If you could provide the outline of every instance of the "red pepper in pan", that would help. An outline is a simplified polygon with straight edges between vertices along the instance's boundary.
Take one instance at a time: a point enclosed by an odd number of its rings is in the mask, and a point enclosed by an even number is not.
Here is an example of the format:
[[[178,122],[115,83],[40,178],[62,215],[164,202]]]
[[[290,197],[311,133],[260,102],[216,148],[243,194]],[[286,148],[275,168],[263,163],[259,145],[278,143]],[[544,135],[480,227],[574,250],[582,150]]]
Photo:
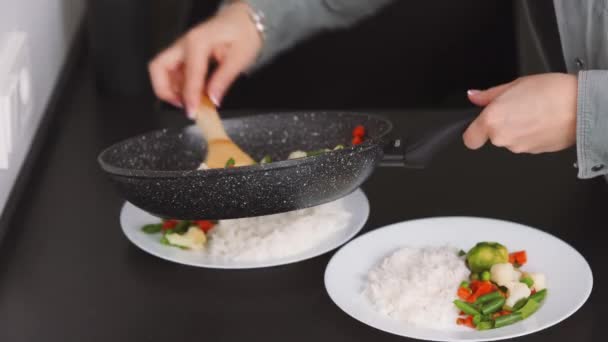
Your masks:
[[[354,145],[358,145],[362,143],[366,134],[366,131],[364,126],[362,125],[358,125],[353,129],[352,134],[353,138],[352,139],[352,144]]]
[[[363,125],[359,125],[354,128],[352,133],[353,137],[359,137],[362,139],[365,137],[366,131],[364,126]]]

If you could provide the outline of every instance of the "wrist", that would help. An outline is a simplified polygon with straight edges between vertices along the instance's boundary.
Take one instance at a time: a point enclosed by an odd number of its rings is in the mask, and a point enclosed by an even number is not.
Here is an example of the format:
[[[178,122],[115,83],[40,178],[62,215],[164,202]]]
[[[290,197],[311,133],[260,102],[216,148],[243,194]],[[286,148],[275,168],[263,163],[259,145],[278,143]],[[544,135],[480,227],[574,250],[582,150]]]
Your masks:
[[[244,0],[226,0],[220,8],[220,12],[228,9],[233,10],[242,14],[247,17],[247,20],[252,26],[255,30],[260,40],[260,43],[263,44],[265,40],[266,33],[267,27],[266,29],[264,14],[260,11],[253,7],[248,1]]]

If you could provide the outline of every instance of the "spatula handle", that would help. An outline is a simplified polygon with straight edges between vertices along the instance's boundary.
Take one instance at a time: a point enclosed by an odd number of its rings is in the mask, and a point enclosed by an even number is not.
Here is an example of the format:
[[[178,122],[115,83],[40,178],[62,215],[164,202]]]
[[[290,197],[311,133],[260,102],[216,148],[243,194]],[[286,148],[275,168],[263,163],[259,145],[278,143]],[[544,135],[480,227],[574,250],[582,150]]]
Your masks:
[[[202,95],[201,104],[196,114],[196,123],[207,141],[220,140],[228,139],[228,136],[225,130],[220,117],[214,105],[206,95]]]

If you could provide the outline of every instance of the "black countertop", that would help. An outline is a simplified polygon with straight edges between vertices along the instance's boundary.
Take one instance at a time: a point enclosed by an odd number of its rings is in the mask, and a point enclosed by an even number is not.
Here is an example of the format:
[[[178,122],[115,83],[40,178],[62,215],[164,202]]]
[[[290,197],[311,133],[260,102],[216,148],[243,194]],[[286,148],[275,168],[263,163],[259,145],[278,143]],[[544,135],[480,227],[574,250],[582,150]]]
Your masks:
[[[332,303],[324,289],[323,273],[331,253],[306,261],[282,267],[242,271],[211,270],[178,265],[151,256],[129,243],[120,230],[118,216],[122,201],[99,169],[95,158],[103,148],[121,139],[159,127],[185,125],[188,121],[174,113],[157,113],[150,102],[102,99],[94,91],[87,67],[71,79],[61,100],[40,156],[33,165],[33,174],[10,222],[10,229],[0,247],[0,341],[183,341],[187,340],[344,341],[399,341],[403,338],[376,330],[350,318]],[[514,221],[543,229],[570,243],[586,257],[594,271],[595,289],[586,305],[569,319],[547,330],[517,340],[525,341],[598,341],[604,338],[601,327],[608,301],[608,296],[599,290],[608,282],[607,255],[601,236],[608,220],[606,183],[601,179],[580,182],[572,165],[575,158],[573,151],[541,156],[514,155],[495,148],[486,148],[477,152],[467,151],[459,142],[438,158],[432,168],[424,170],[378,169],[363,187],[371,202],[371,215],[363,232],[398,221],[431,216],[464,215],[489,217]],[[383,112],[395,122],[398,130],[414,129],[438,113],[409,111]]]

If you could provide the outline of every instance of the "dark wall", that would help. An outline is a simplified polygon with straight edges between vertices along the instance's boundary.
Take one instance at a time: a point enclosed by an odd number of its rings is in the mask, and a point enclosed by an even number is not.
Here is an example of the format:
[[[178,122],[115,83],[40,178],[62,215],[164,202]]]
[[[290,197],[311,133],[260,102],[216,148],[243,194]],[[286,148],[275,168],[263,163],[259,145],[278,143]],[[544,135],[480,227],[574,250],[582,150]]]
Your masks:
[[[231,90],[224,102],[224,109],[249,108],[383,108],[461,106],[467,105],[465,91],[470,88],[482,88],[510,80],[517,76],[517,56],[512,3],[508,1],[465,0],[461,1],[442,0],[406,1],[397,1],[374,17],[350,29],[325,33],[298,45],[250,77],[242,77]],[[165,45],[179,32],[209,16],[215,10],[217,1],[194,1],[184,7],[185,2],[177,2],[188,15],[178,20],[183,25],[178,31],[165,28],[169,2],[161,2],[159,18],[165,17],[165,21],[154,20],[157,32],[165,33],[156,41],[155,50]]]
[[[466,105],[465,93],[467,89],[490,86],[516,77],[517,71],[513,10],[511,1],[470,0],[466,1],[428,0],[424,1],[397,1],[376,16],[348,30],[326,33],[299,45],[253,76],[240,80],[226,99],[225,108],[366,108],[381,108]],[[199,2],[193,22],[199,21],[214,8],[207,2]]]

